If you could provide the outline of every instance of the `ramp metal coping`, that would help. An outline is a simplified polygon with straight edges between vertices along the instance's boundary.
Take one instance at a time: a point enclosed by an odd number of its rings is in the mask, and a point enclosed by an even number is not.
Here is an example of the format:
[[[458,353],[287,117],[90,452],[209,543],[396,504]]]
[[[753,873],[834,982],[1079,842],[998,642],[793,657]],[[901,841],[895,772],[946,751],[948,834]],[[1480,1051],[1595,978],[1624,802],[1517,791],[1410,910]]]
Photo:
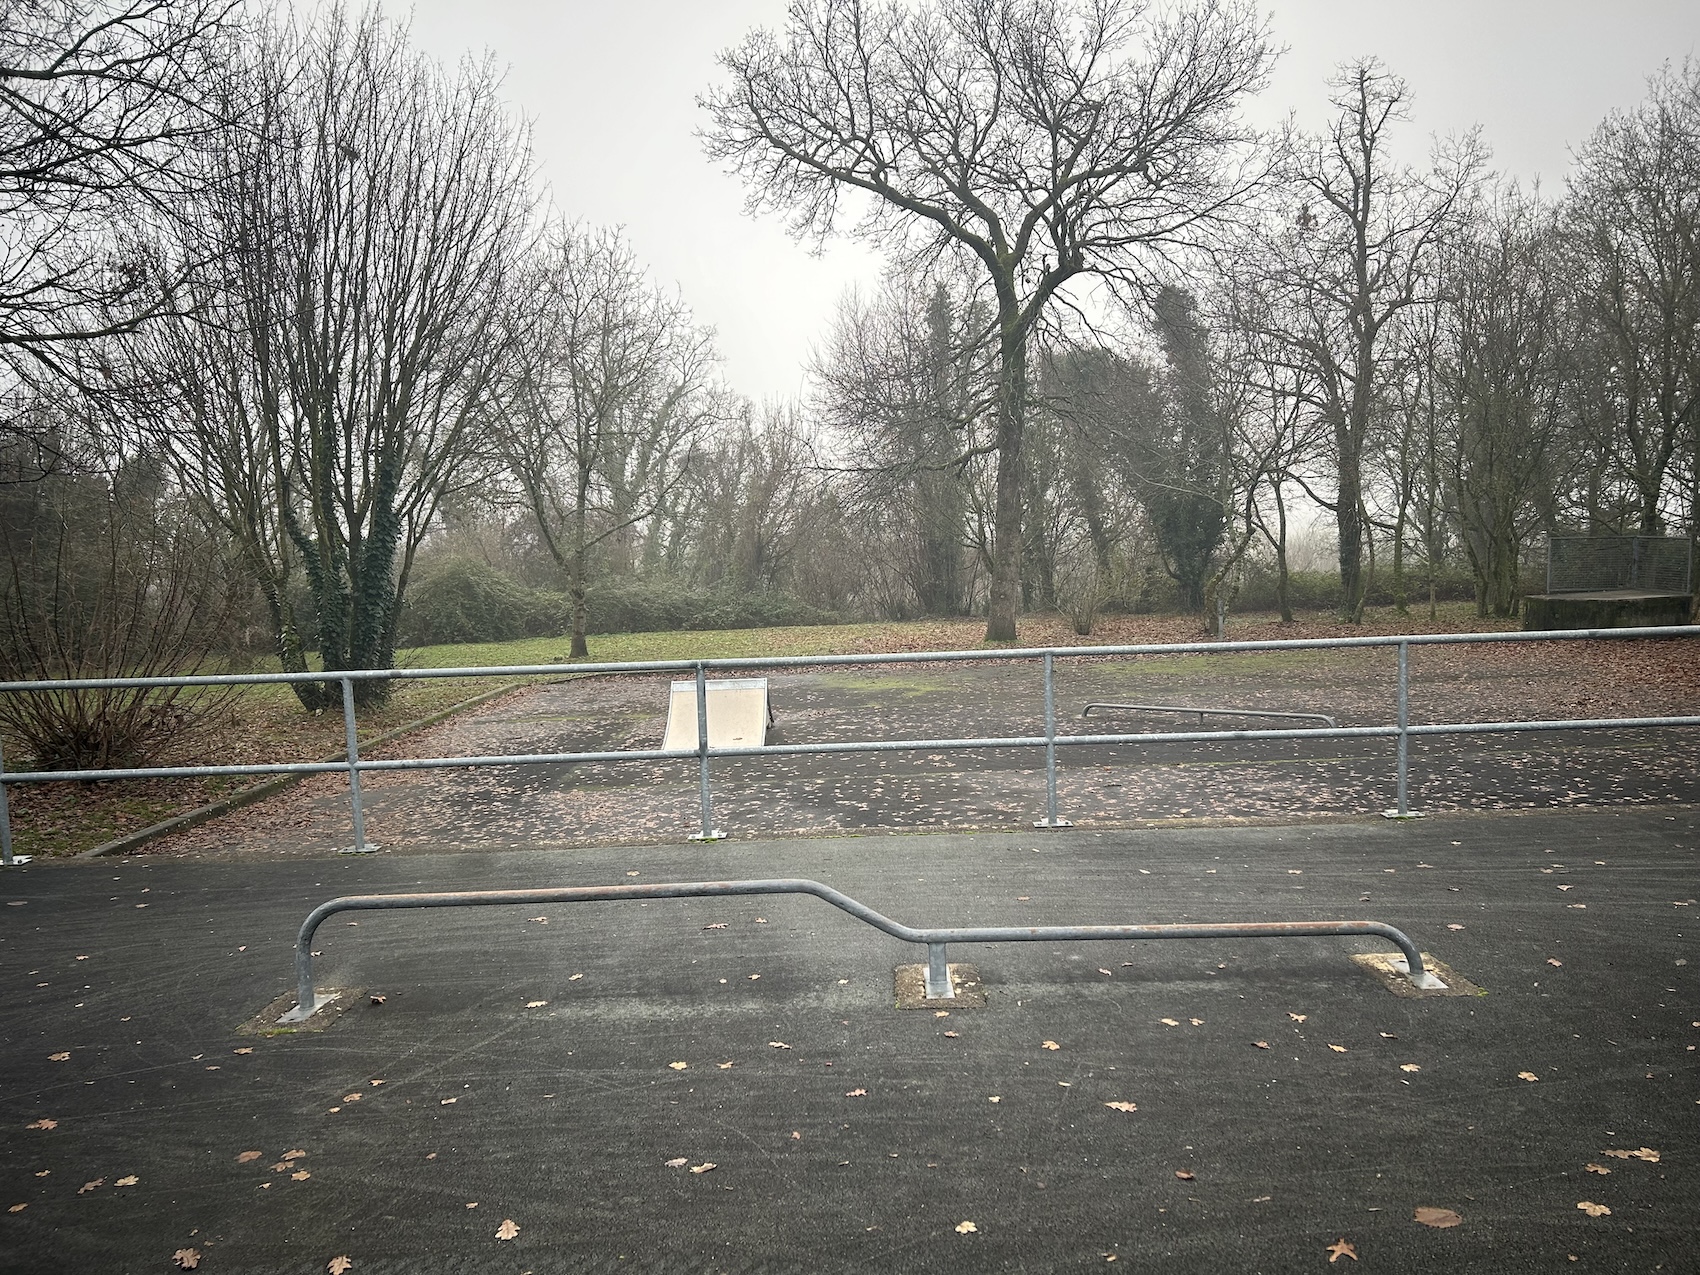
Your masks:
[[[947,949],[950,943],[1309,937],[1376,935],[1393,941],[1405,956],[1407,978],[1419,989],[1442,989],[1445,985],[1427,969],[1415,943],[1399,929],[1376,921],[1251,922],[1246,923],[924,928],[906,926],[818,881],[804,879],[747,880],[355,896],[335,898],[316,907],[302,923],[296,947],[297,1005],[278,1022],[303,1023],[327,1001],[315,996],[311,942],[320,923],[339,912],[423,908],[793,894],[813,895],[894,938],[928,948],[924,984],[928,999],[955,998],[948,972]]]
[[[1266,710],[1211,708],[1171,705],[1157,705],[1093,702],[1085,705],[1080,717],[1086,718],[1096,709],[1135,712],[1155,712],[1197,714],[1201,721],[1206,716],[1251,717],[1296,720],[1319,721],[1332,729],[1337,723],[1334,717],[1325,714]]]

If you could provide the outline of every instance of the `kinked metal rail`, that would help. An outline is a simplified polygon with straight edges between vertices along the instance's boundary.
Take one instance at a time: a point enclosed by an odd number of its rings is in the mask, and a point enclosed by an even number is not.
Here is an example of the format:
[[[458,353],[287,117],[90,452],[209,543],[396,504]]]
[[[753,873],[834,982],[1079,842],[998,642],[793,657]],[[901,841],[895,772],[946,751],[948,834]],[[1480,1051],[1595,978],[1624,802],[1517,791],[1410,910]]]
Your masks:
[[[1471,634],[1439,634],[1028,649],[570,664],[436,669],[338,670],[316,673],[214,675],[0,683],[0,693],[45,693],[83,688],[198,686],[339,682],[342,690],[347,760],[339,761],[5,773],[0,757],[0,863],[14,863],[5,789],[16,783],[285,774],[342,773],[348,775],[355,852],[368,852],[360,778],[365,772],[546,764],[697,760],[702,822],[694,840],[713,840],[725,835],[713,826],[709,756],[722,759],[842,753],[1020,748],[1046,750],[1047,814],[1033,826],[1052,829],[1072,826],[1058,812],[1056,755],[1059,747],[1196,742],[1362,738],[1396,738],[1397,805],[1388,816],[1408,817],[1408,744],[1412,736],[1698,726],[1700,716],[1682,716],[1411,724],[1409,718],[1409,651],[1413,646],[1692,637],[1700,634],[1700,625]],[[547,676],[694,672],[698,686],[698,747],[684,750],[651,749],[437,758],[361,760],[357,745],[353,686],[356,681]],[[1054,664],[1057,659],[1367,648],[1397,647],[1396,724],[1352,727],[1059,735],[1056,726]],[[1041,736],[850,741],[710,749],[707,744],[705,678],[710,671],[965,662],[972,661],[1042,661],[1045,733]]]
[[[356,896],[336,898],[317,906],[302,923],[296,947],[297,1006],[278,1021],[285,1023],[302,1023],[331,999],[315,994],[312,942],[320,923],[339,912],[376,910],[792,894],[814,895],[894,938],[927,947],[923,981],[927,999],[955,998],[946,952],[950,943],[1309,937],[1376,935],[1392,940],[1403,953],[1408,981],[1422,990],[1442,990],[1446,985],[1428,970],[1414,942],[1400,930],[1377,921],[1347,921],[932,928],[914,928],[891,919],[827,885],[808,879],[749,880]]]

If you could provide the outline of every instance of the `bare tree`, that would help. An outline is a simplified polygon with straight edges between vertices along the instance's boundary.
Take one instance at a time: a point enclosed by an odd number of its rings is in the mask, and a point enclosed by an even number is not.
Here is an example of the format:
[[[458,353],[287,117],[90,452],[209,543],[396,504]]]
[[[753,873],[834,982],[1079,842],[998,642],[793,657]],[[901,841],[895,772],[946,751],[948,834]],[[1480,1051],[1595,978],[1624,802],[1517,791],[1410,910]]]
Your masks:
[[[1328,424],[1334,437],[1335,493],[1323,502],[1336,513],[1343,616],[1352,624],[1361,620],[1366,586],[1362,568],[1366,548],[1364,450],[1378,396],[1385,390],[1391,353],[1383,333],[1406,310],[1433,300],[1435,255],[1457,226],[1481,175],[1485,155],[1475,134],[1438,146],[1428,173],[1399,166],[1389,155],[1390,129],[1406,119],[1410,94],[1405,83],[1372,58],[1346,64],[1332,82],[1337,115],[1322,136],[1288,138],[1287,174],[1290,206],[1283,208],[1269,246],[1283,297],[1282,315],[1273,330],[1284,334],[1306,367],[1313,407]]]
[[[66,349],[83,342],[133,330],[146,319],[177,307],[180,276],[162,272],[145,247],[143,231],[149,222],[173,217],[188,174],[182,160],[223,124],[216,107],[235,0],[0,0],[0,358],[16,371],[33,363],[56,374],[75,373]]]
[[[1253,174],[1227,161],[1247,136],[1233,118],[1236,104],[1263,83],[1272,55],[1262,20],[1241,0],[1210,0],[1154,16],[1131,0],[937,0],[916,6],[878,0],[792,0],[783,37],[759,30],[720,57],[732,79],[701,99],[714,120],[705,143],[750,183],[750,207],[788,209],[795,234],[822,238],[853,216],[855,232],[917,262],[957,253],[977,263],[993,292],[999,370],[995,442],[998,466],[988,640],[1014,640],[1020,569],[1023,429],[1028,398],[1027,345],[1048,304],[1069,281],[1086,273],[1141,278],[1154,256],[1189,242],[1247,190]]]
[[[304,29],[280,28],[252,48],[243,70],[244,116],[204,170],[196,231],[181,250],[228,263],[201,279],[203,322],[179,326],[162,354],[180,397],[163,425],[186,424],[184,473],[225,521],[266,591],[285,669],[305,669],[305,648],[316,644],[326,670],[389,667],[412,556],[445,495],[471,478],[464,468],[495,414],[508,358],[507,287],[528,231],[530,174],[523,134],[503,113],[489,65],[464,64],[453,78],[409,48],[404,34],[371,10],[354,20],[335,8]],[[314,632],[305,634],[287,605],[288,581],[298,566],[312,591]],[[328,689],[298,683],[305,705],[320,708]],[[361,681],[361,699],[382,699],[388,684]]]
[[[694,325],[684,303],[652,286],[619,234],[558,223],[549,233],[536,266],[526,277],[519,343],[520,370],[496,432],[497,443],[545,546],[564,578],[571,601],[571,654],[586,656],[586,609],[594,551],[654,514],[685,472],[695,440],[715,418],[721,404],[710,379],[715,361],[710,335]]]
[[[1592,336],[1602,349],[1597,368],[1603,374],[1594,428],[1616,439],[1624,450],[1622,469],[1634,495],[1637,529],[1645,534],[1660,534],[1666,519],[1667,479],[1672,460],[1685,445],[1692,453],[1700,436],[1700,63],[1690,61],[1677,71],[1668,66],[1650,79],[1648,98],[1634,109],[1609,116],[1581,149],[1568,196],[1569,227],[1579,250],[1574,264],[1584,283],[1583,300]],[[1695,522],[1691,492],[1689,520]]]

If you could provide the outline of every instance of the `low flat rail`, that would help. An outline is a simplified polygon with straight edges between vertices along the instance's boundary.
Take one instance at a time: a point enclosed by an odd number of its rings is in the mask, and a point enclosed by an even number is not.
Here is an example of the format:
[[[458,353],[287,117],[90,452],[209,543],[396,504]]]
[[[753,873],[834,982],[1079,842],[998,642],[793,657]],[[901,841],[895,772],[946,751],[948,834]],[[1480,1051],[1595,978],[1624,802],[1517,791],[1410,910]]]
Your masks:
[[[759,879],[535,889],[345,896],[320,904],[303,920],[296,947],[297,1006],[278,1021],[286,1023],[304,1022],[324,1003],[315,994],[311,944],[318,926],[339,912],[404,909],[792,894],[815,896],[900,941],[926,946],[925,990],[928,998],[954,998],[947,960],[948,944],[1041,941],[1315,937],[1377,935],[1396,943],[1407,961],[1407,977],[1418,988],[1433,989],[1445,986],[1428,971],[1415,944],[1405,933],[1385,923],[1363,920],[1335,921],[992,927],[922,928],[907,926],[818,881],[806,879]]]
[[[1082,718],[1090,716],[1095,709],[1125,712],[1149,712],[1183,714],[1197,714],[1201,724],[1205,716],[1248,717],[1322,722],[1328,729],[1336,726],[1336,718],[1325,714],[1284,711],[1231,708],[1204,708],[1189,706],[1092,702],[1085,705],[1081,714]]]

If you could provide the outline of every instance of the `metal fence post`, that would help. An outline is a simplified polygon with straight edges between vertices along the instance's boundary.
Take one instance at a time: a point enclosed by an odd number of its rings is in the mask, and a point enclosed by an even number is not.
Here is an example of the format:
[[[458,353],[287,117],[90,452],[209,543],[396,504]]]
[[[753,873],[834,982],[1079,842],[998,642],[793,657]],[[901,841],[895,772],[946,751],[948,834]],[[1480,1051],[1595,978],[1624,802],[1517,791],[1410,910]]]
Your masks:
[[[354,840],[354,844],[338,851],[345,854],[358,854],[375,853],[380,847],[367,841],[365,831],[363,801],[359,773],[359,762],[352,678],[343,677],[341,683],[345,727],[346,751]]]
[[[696,665],[697,748],[699,759],[700,785],[700,832],[689,837],[691,841],[708,842],[723,839],[727,834],[713,827],[708,750],[708,716],[706,698],[706,679],[705,666],[699,661]]]
[[[23,855],[15,856],[13,852],[9,808],[5,784],[0,781],[0,866],[11,866],[30,862],[32,856]],[[0,774],[4,774],[3,744],[0,744]]]
[[[949,975],[946,942],[929,942],[927,946],[928,958],[924,974],[924,991],[926,999],[954,999],[954,989]]]
[[[1057,798],[1055,704],[1054,687],[1054,664],[1052,652],[1047,651],[1044,655],[1044,684],[1046,740],[1047,818],[1033,823],[1035,828],[1052,829],[1072,827],[1072,822],[1058,817]]]
[[[1420,814],[1411,812],[1408,807],[1408,751],[1409,729],[1408,691],[1409,677],[1409,642],[1401,640],[1398,644],[1397,732],[1397,803],[1395,809],[1383,811],[1384,817],[1399,819],[1422,818]]]

